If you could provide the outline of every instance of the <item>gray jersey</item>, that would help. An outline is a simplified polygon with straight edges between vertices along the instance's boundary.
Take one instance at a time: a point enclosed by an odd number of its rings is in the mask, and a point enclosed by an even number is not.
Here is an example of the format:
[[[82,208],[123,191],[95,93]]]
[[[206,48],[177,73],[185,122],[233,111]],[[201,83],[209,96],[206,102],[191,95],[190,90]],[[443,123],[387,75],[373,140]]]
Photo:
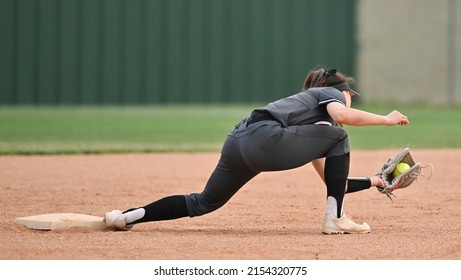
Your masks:
[[[283,127],[294,125],[314,124],[318,122],[327,121],[334,126],[338,124],[331,118],[326,109],[326,105],[331,102],[339,102],[345,105],[346,101],[342,92],[332,87],[316,87],[270,103],[266,107],[254,110],[260,112],[269,112],[274,119],[281,123]]]

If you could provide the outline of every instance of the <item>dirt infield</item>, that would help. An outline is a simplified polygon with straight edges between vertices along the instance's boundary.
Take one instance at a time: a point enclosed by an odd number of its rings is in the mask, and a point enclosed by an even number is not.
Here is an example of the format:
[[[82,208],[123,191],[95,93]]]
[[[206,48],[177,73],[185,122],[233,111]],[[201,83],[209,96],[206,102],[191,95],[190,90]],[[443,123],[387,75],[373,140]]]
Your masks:
[[[76,156],[0,156],[0,181],[2,213],[0,223],[0,260],[73,260],[118,259],[183,260],[188,259],[203,260],[214,259],[218,260],[293,259],[321,260],[442,259],[461,259],[461,189],[458,177],[461,150],[417,150],[412,153],[418,161],[435,165],[435,173],[430,181],[420,180],[409,188],[396,191],[397,198],[392,202],[374,189],[346,195],[345,211],[354,218],[368,222],[372,228],[371,234],[333,236],[321,235],[321,228],[326,190],[310,165],[288,171],[261,174],[251,181],[222,208],[206,216],[138,225],[128,232],[75,228],[46,231],[30,230],[13,222],[16,217],[47,213],[72,212],[102,216],[108,210],[142,206],[166,195],[200,192],[219,157],[218,153],[177,154],[80,155]],[[395,154],[396,150],[377,151],[353,151],[351,161],[351,176],[372,175],[383,164],[383,160]]]

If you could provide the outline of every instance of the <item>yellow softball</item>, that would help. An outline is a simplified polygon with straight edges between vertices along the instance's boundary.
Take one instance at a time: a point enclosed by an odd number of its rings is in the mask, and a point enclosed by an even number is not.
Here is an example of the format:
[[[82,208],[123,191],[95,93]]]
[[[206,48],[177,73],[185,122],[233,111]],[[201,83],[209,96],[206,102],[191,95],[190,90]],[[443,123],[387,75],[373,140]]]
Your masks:
[[[399,176],[401,174],[411,168],[410,167],[407,163],[400,162],[402,163],[397,164],[396,168],[393,171],[392,175],[395,177]]]

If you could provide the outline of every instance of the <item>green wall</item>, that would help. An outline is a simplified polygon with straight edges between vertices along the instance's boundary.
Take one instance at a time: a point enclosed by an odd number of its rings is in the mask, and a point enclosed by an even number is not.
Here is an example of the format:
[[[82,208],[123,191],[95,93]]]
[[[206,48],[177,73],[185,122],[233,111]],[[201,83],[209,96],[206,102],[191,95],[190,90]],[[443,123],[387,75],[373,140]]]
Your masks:
[[[0,0],[0,104],[138,104],[161,103],[223,103],[266,102],[298,91],[309,69],[320,66],[335,67],[350,75],[356,75],[356,0],[346,0],[161,0]]]

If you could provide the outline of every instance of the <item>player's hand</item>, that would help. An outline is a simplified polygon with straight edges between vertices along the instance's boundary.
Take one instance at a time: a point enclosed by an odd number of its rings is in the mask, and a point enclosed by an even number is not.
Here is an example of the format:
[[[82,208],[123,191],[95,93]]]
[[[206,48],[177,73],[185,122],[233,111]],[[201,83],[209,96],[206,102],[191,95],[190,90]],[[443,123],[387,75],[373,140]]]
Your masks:
[[[409,123],[408,117],[400,113],[399,111],[395,110],[391,112],[386,116],[388,123],[389,126],[394,125],[408,125]]]

